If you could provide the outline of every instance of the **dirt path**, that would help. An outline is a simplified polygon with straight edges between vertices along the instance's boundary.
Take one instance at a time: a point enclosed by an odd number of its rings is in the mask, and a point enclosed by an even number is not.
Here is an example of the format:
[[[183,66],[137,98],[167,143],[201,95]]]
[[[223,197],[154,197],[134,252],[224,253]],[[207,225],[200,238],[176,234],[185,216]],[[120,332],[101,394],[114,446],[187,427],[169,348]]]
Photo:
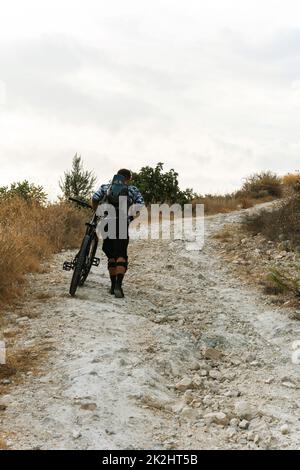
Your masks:
[[[131,267],[125,284],[126,298],[120,301],[108,295],[108,282],[104,263],[93,271],[86,285],[74,300],[67,295],[70,274],[61,271],[62,261],[71,254],[56,255],[49,273],[33,276],[31,283],[31,300],[26,301],[21,311],[8,314],[12,329],[23,330],[24,348],[34,348],[47,354],[47,359],[41,359],[40,373],[27,372],[19,386],[8,388],[8,393],[0,399],[6,410],[0,412],[1,428],[11,448],[94,449],[154,448],[159,449],[184,448],[196,449],[213,448],[300,448],[300,442],[300,367],[291,363],[291,343],[300,338],[300,323],[289,319],[287,310],[278,310],[257,293],[237,281],[217,255],[215,243],[211,237],[225,222],[239,222],[240,212],[206,218],[206,244],[201,252],[187,251],[188,241],[137,241],[131,245]]]

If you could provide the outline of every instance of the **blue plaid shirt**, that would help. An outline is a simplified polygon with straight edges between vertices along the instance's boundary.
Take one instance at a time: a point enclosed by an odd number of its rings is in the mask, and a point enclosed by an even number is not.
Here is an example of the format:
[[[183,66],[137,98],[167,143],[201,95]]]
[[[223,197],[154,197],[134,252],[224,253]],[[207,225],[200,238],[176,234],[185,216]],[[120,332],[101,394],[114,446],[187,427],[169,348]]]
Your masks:
[[[145,205],[143,196],[140,192],[137,187],[130,185],[129,184],[128,189],[129,196],[131,199],[133,204],[138,204],[136,205],[144,206]],[[94,202],[102,202],[104,199],[110,186],[110,184],[104,184],[100,186],[100,187],[94,194],[92,198]]]

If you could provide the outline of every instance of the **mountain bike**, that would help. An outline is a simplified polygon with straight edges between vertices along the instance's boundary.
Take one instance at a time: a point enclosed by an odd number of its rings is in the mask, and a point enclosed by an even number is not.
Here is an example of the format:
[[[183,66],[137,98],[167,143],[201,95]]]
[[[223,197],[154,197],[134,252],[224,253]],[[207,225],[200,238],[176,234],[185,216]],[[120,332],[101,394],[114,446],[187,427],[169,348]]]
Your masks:
[[[69,292],[71,296],[75,296],[78,286],[83,286],[90,272],[92,266],[99,266],[101,260],[95,256],[98,244],[98,238],[96,232],[96,228],[100,218],[97,216],[94,210],[91,220],[85,224],[87,228],[83,239],[79,251],[71,262],[67,261],[63,262],[63,270],[69,271],[73,270],[73,273],[70,285]],[[84,201],[70,197],[69,200],[76,203],[82,207],[91,209],[93,210],[92,206]]]

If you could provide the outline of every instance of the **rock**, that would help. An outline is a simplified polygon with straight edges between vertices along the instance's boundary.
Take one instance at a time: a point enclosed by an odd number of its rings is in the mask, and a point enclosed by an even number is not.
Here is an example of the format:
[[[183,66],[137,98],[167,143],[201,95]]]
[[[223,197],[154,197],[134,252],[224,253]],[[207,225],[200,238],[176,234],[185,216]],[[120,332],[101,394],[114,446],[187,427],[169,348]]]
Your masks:
[[[148,407],[159,409],[166,409],[166,408],[174,403],[174,400],[170,399],[167,395],[163,394],[153,395],[145,394],[140,397],[141,402]]]
[[[221,425],[227,425],[229,422],[229,420],[226,414],[221,411],[219,412],[211,412],[204,415],[204,419],[210,422]]]
[[[204,357],[207,359],[218,361],[219,360],[223,357],[223,353],[220,351],[214,348],[206,348],[206,350],[204,352]]]
[[[81,437],[81,435],[80,431],[73,431],[72,436],[74,439],[77,439]]]
[[[212,397],[211,395],[205,395],[203,399],[203,403],[206,405],[211,403]]]
[[[286,380],[282,382],[282,385],[288,388],[294,389],[297,388],[295,384],[291,381],[290,380]]]
[[[239,422],[240,421],[236,418],[232,418],[230,421],[230,425],[233,427],[234,427],[238,426]]]
[[[203,382],[203,381],[202,377],[198,374],[195,374],[193,377],[193,386],[196,388],[201,386]]]
[[[5,401],[1,400],[0,401],[0,411],[4,411],[6,410],[8,405],[7,404]]]
[[[253,353],[251,353],[245,356],[247,357],[245,358],[246,362],[250,363],[256,360],[256,355]]]
[[[224,395],[227,397],[236,398],[240,396],[241,394],[242,393],[238,390],[229,390],[224,393]]]
[[[190,370],[194,371],[195,370],[199,370],[200,366],[198,362],[196,361],[192,361],[190,364]]]
[[[285,435],[289,434],[290,430],[289,431],[289,426],[286,424],[285,424],[281,426],[280,430],[283,435]]]
[[[202,377],[208,376],[206,375],[208,374],[207,370],[202,369],[197,373]]]
[[[293,310],[291,314],[291,317],[296,320],[300,320],[300,310]]]
[[[193,394],[194,393],[190,390],[186,390],[183,397],[184,401],[186,404],[190,404],[193,400],[194,399]]]
[[[29,321],[30,320],[29,317],[25,316],[23,317],[19,317],[21,318],[16,319],[16,322],[17,324]]]
[[[169,406],[165,408],[167,409],[171,409],[169,410],[173,412],[173,413],[177,414],[181,413],[181,412],[185,406],[186,405],[182,402],[178,402],[180,403],[177,403],[173,405],[169,405]]]
[[[255,414],[252,408],[246,401],[242,400],[235,402],[235,412],[238,417],[242,419],[248,419],[248,420],[252,419],[255,415]]]
[[[167,319],[167,317],[163,315],[157,315],[154,320],[155,323],[162,323],[166,321]]]
[[[181,416],[185,418],[192,419],[197,419],[197,418],[199,414],[198,410],[192,408],[188,406],[186,406],[182,409],[181,414]]]
[[[2,379],[1,384],[6,385],[8,385],[12,383],[10,379]]]
[[[174,269],[174,265],[172,264],[167,264],[166,267],[166,269],[170,270]]]
[[[282,251],[278,254],[274,256],[275,261],[276,260],[279,260],[287,256],[288,253],[284,250]]]
[[[232,428],[228,428],[227,433],[228,438],[231,439],[235,436],[236,436],[237,433],[235,429],[231,427]]]
[[[193,382],[191,378],[186,377],[182,379],[175,385],[176,390],[183,391],[183,392],[189,389],[192,389],[193,387]]]
[[[91,411],[93,411],[97,409],[97,404],[92,402],[88,403],[82,403],[81,405],[81,409]]]
[[[274,381],[274,377],[270,377],[266,379],[265,382],[266,384],[270,384]]]
[[[239,423],[239,427],[244,430],[248,429],[249,425],[249,421],[248,421],[244,419]]]
[[[3,330],[3,335],[6,337],[12,337],[16,335],[19,331],[19,329],[17,328],[8,328]]]
[[[209,371],[209,377],[210,377],[215,380],[221,380],[222,375],[218,370],[214,369],[213,369]]]
[[[236,373],[232,371],[228,370],[225,370],[223,373],[223,379],[226,380],[231,381],[235,379],[236,377]]]

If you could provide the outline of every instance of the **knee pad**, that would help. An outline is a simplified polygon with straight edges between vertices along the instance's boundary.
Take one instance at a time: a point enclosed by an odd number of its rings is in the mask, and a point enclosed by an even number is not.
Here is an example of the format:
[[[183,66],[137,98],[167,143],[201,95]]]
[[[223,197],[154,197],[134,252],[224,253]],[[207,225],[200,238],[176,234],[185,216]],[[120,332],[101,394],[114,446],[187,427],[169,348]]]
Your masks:
[[[116,262],[115,259],[110,259],[112,260],[108,260],[108,269],[113,268],[117,267],[116,266]]]
[[[115,263],[116,267],[121,266],[119,267],[124,267],[126,272],[128,268],[128,259],[125,260],[127,261],[118,261]]]

